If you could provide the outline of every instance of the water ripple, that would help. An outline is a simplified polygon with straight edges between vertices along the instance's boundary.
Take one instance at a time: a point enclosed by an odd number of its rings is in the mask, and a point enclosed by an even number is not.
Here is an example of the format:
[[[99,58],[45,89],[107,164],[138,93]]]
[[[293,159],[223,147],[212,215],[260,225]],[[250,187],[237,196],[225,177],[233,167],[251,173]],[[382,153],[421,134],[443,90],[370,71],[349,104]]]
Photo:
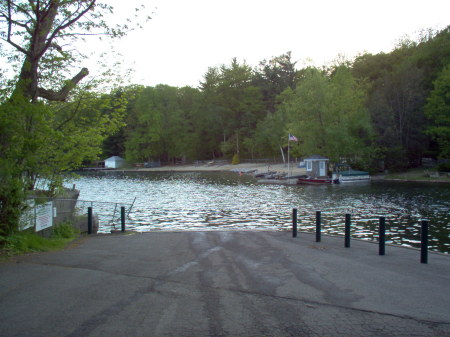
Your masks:
[[[232,173],[135,173],[102,172],[86,174],[70,182],[70,186],[74,183],[81,192],[80,199],[94,202],[79,202],[80,212],[85,212],[86,207],[92,205],[95,213],[100,217],[100,232],[110,232],[111,221],[117,224],[121,204],[127,206],[137,199],[127,219],[127,227],[138,231],[219,230],[290,230],[292,222],[292,208],[298,208],[299,230],[315,231],[315,211],[322,210],[322,231],[327,234],[342,235],[344,228],[344,215],[349,212],[352,216],[352,237],[375,241],[378,237],[378,229],[379,217],[385,217],[387,227],[386,242],[418,247],[420,243],[420,221],[425,218],[430,219],[430,249],[450,253],[450,192],[447,186],[408,184],[377,183],[357,185],[305,186],[259,185],[251,177],[245,176],[241,177]]]

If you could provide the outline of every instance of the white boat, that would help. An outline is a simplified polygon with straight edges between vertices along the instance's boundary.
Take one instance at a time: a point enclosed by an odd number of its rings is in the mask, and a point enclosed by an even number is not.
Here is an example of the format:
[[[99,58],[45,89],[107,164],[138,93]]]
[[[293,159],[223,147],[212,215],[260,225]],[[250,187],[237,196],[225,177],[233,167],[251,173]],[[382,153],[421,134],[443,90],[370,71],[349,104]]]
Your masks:
[[[370,176],[369,172],[364,171],[354,170],[347,166],[343,170],[343,166],[339,166],[337,171],[333,173],[333,181],[339,181],[339,183],[358,182],[366,182],[371,180],[371,176]]]

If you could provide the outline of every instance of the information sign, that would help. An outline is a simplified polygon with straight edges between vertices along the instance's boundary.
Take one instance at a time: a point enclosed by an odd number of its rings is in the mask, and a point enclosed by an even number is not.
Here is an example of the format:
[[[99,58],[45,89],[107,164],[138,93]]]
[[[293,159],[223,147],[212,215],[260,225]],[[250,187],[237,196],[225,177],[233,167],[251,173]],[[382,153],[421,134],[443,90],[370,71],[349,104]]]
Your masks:
[[[36,212],[36,231],[39,231],[52,226],[53,222],[53,205],[52,201],[51,201],[41,205],[40,205],[35,208]]]

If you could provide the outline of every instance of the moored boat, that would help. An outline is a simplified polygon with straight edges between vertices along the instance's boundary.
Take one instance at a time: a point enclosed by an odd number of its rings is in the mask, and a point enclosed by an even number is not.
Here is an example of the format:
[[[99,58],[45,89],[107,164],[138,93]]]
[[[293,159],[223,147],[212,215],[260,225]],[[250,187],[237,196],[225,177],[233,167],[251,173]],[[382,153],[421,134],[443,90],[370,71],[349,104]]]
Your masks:
[[[341,183],[352,182],[357,182],[370,181],[371,179],[369,173],[364,171],[350,170],[351,171],[341,172],[339,175],[339,180]]]
[[[336,168],[336,172],[333,173],[333,179],[337,179],[340,183],[355,182],[367,182],[371,180],[371,176],[370,176],[369,172],[351,169],[349,165],[343,164],[339,164]]]
[[[269,171],[267,172],[255,173],[254,176],[256,178],[268,178],[266,177],[271,176],[277,174],[277,171]]]
[[[332,178],[328,177],[311,177],[307,176],[309,177],[298,178],[297,180],[297,184],[308,184],[312,185],[323,184],[332,184],[333,182]]]

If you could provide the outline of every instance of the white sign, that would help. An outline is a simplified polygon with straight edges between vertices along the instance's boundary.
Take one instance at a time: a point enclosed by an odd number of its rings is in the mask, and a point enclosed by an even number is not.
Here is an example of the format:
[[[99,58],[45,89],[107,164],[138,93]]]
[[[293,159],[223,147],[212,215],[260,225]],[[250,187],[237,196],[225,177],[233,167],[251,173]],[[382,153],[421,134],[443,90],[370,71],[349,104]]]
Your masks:
[[[35,223],[34,212],[34,208],[32,209],[27,209],[24,211],[22,213],[20,217],[19,224],[19,228],[20,230],[24,230],[28,228],[33,227]]]
[[[41,205],[40,205],[35,208],[36,214],[36,231],[39,231],[52,226],[53,224],[53,204],[51,201]]]
[[[21,212],[19,223],[19,230],[24,230],[31,227],[34,227],[35,223],[35,219],[34,215],[35,215],[34,209],[35,205],[35,200],[33,199],[30,199],[26,200],[26,206],[22,213]]]

